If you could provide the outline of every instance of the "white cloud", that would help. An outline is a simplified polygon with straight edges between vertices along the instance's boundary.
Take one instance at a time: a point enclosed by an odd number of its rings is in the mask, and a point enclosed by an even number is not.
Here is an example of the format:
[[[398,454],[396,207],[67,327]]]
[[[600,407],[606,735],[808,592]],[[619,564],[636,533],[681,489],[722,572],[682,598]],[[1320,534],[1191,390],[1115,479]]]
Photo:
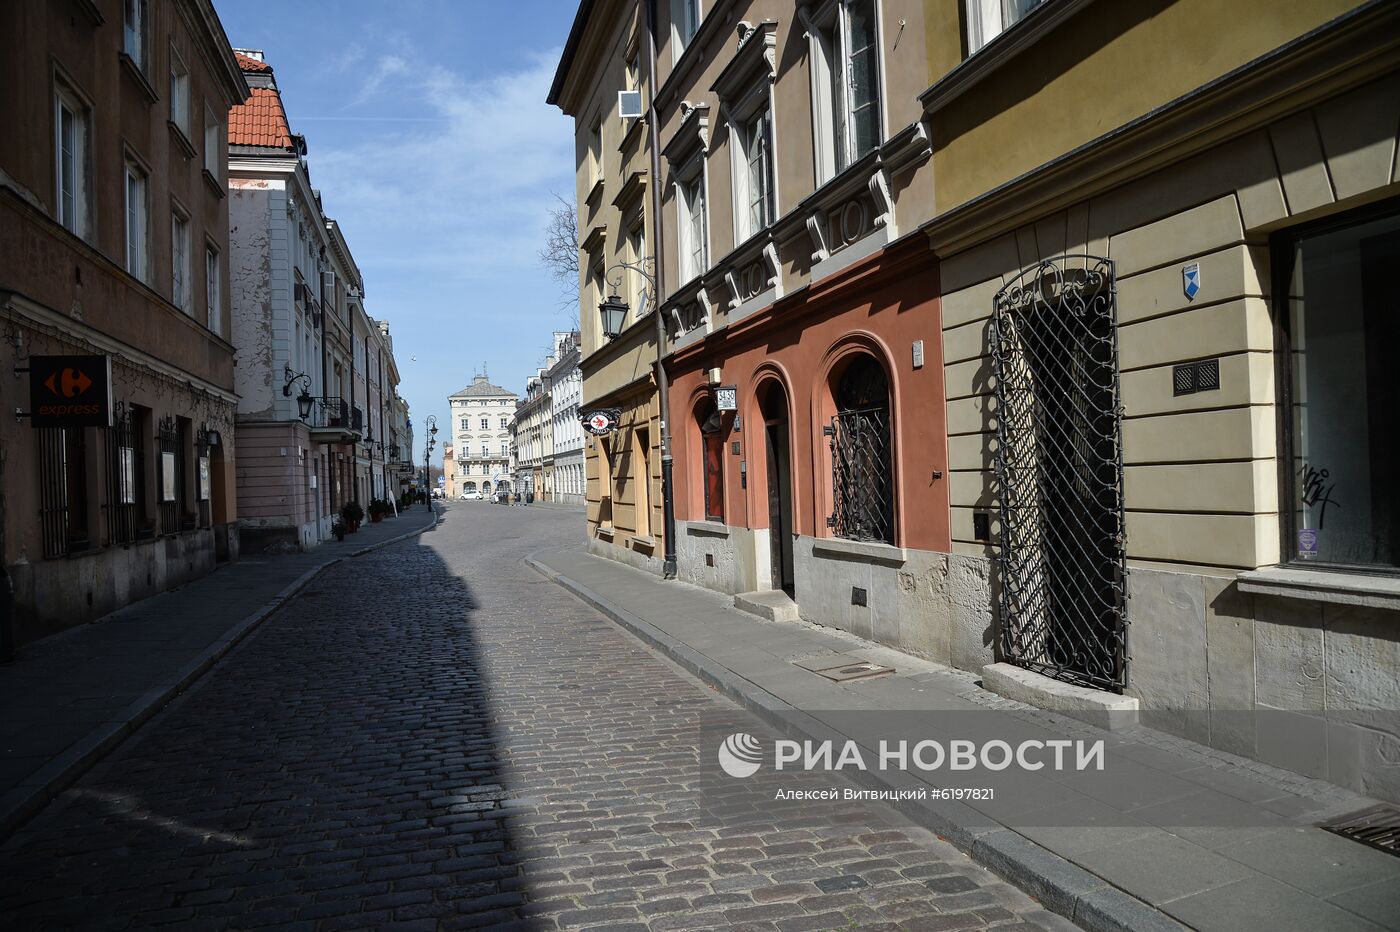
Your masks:
[[[552,190],[570,192],[573,182],[572,120],[544,102],[557,63],[557,52],[531,57],[521,68],[481,80],[469,80],[442,65],[422,64],[411,54],[386,55],[378,60],[360,90],[360,100],[395,98],[394,116],[423,112],[433,120],[420,125],[386,121],[382,128],[347,146],[325,150],[312,146],[310,166],[315,184],[326,192],[326,211],[339,220],[360,263],[400,269],[417,269],[436,278],[433,290],[486,277],[541,275],[537,257]]]

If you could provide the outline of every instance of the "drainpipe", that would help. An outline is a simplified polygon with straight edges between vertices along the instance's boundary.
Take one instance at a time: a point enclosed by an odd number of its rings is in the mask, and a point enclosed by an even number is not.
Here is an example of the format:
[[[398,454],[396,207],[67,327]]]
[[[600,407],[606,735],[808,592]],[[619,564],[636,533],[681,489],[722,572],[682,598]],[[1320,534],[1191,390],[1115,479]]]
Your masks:
[[[669,392],[668,377],[664,367],[665,333],[660,307],[664,299],[664,251],[662,247],[662,223],[660,189],[659,129],[654,100],[657,87],[656,22],[655,0],[644,0],[646,10],[648,46],[648,123],[651,182],[649,186],[653,221],[654,265],[656,288],[652,310],[654,316],[657,347],[656,374],[660,412],[660,426],[664,545],[663,578],[674,579],[677,575],[675,513],[673,495],[673,463],[669,424]]]

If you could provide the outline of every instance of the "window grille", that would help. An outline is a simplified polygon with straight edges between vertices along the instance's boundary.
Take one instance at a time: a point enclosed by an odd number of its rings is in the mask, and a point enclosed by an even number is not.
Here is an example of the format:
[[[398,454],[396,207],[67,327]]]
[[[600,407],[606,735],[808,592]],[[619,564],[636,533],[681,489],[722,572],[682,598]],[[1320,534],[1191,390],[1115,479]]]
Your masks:
[[[34,432],[37,438],[39,455],[40,505],[43,551],[46,558],[62,557],[68,552],[68,509],[65,430],[58,428],[42,428]]]
[[[178,429],[174,417],[167,417],[160,422],[157,445],[158,451],[158,494],[161,531],[164,535],[179,532],[179,505],[181,498],[182,473]]]
[[[105,506],[108,543],[113,544],[129,544],[136,540],[137,461],[131,413],[124,404],[118,402],[114,414],[113,426],[105,431],[107,490]]]
[[[894,544],[892,449],[888,381],[882,366],[873,357],[861,356],[847,366],[838,383],[836,394],[837,413],[824,430],[829,439],[833,474],[833,512],[827,522],[836,537]]]

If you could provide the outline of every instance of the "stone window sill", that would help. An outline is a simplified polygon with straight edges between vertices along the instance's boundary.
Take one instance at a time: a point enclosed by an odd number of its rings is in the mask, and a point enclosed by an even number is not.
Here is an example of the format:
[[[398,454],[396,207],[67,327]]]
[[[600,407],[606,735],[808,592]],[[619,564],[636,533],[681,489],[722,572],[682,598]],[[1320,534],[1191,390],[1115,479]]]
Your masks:
[[[730,528],[724,522],[708,521],[691,521],[686,524],[686,533],[693,536],[711,536],[725,538],[730,537]]]
[[[603,527],[601,526],[596,529],[596,535],[600,538],[612,540],[614,536],[614,529],[610,527]]]
[[[1400,610],[1400,578],[1384,576],[1290,567],[1272,567],[1238,574],[1238,587],[1242,592],[1343,605],[1354,605],[1393,610]]]
[[[903,548],[881,543],[851,540],[840,538],[819,538],[814,541],[813,548],[815,554],[845,559],[865,560],[897,566],[905,564],[908,552]]]
[[[147,77],[141,65],[124,51],[119,53],[119,59],[123,69],[137,85],[150,105],[158,102],[159,96]]]
[[[654,537],[643,535],[635,535],[632,539],[633,545],[655,550],[656,545],[656,541]]]

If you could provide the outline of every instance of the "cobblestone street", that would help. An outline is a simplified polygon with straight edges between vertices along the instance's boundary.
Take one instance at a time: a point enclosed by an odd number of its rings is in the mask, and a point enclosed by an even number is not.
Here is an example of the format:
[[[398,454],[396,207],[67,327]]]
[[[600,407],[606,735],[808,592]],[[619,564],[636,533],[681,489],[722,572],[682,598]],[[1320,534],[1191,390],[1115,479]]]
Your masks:
[[[0,849],[0,911],[8,928],[127,927],[467,928],[512,923],[521,928],[943,929],[1066,927],[1064,922],[945,843],[880,808],[853,803],[776,805],[770,779],[732,780],[715,763],[713,735],[767,732],[757,719],[722,699],[526,566],[523,557],[579,534],[580,515],[570,510],[460,504],[434,532],[330,568],[215,668]],[[842,785],[830,775],[811,775],[817,786]],[[788,776],[780,785],[800,789],[804,779]]]

